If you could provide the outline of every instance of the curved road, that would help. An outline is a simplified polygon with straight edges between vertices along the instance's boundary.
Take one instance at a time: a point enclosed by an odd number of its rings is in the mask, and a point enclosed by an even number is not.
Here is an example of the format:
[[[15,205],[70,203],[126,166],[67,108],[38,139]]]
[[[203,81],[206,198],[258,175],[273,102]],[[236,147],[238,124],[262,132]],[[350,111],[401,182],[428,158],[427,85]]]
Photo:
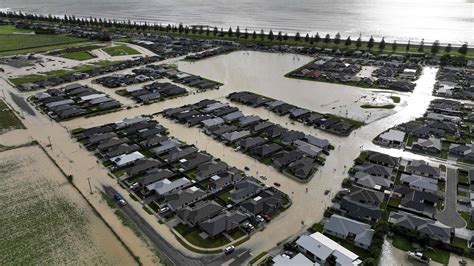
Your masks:
[[[446,183],[445,202],[445,209],[441,212],[436,214],[436,219],[445,225],[450,226],[456,228],[462,228],[466,226],[465,220],[461,217],[457,211],[457,170],[452,168],[448,168],[447,171]]]

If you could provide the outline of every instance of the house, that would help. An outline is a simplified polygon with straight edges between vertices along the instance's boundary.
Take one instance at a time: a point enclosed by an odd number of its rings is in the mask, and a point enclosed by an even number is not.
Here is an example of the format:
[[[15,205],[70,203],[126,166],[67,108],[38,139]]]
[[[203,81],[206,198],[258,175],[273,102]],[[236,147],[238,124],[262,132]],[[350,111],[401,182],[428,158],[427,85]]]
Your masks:
[[[132,177],[147,173],[147,171],[149,171],[157,168],[161,166],[163,164],[159,161],[154,159],[147,159],[146,158],[135,161],[133,166],[127,169],[127,173],[129,177]]]
[[[344,211],[343,214],[346,217],[361,221],[368,222],[377,222],[381,218],[382,212],[380,208],[365,204],[351,200],[349,197],[344,197],[340,203],[340,209]]]
[[[371,163],[381,165],[387,167],[393,168],[399,165],[398,164],[399,159],[388,155],[387,154],[371,151],[367,151],[366,155],[366,159]]]
[[[199,224],[199,228],[212,238],[222,233],[226,232],[230,232],[235,229],[239,227],[244,221],[249,218],[243,213],[237,210],[232,211],[227,211],[209,219],[204,221]]]
[[[201,152],[199,152],[187,156],[179,160],[180,167],[181,167],[180,171],[184,171],[183,172],[191,170],[199,166],[200,165],[205,163],[211,160],[213,158],[209,154]]]
[[[336,214],[333,214],[330,218],[324,225],[324,233],[343,239],[349,240],[355,245],[364,249],[369,249],[372,242],[372,239],[375,232],[370,225],[347,218]]]
[[[250,136],[252,134],[247,130],[243,130],[241,131],[236,131],[224,133],[221,137],[225,142],[229,143],[233,143],[243,138]]]
[[[414,175],[401,174],[400,180],[401,184],[402,184],[406,185],[415,190],[426,192],[434,194],[438,191],[438,181],[439,180],[430,178]]]
[[[246,199],[254,196],[258,194],[264,187],[265,186],[260,184],[253,178],[248,178],[236,183],[234,187],[230,192],[229,199],[236,203],[240,202]]]
[[[110,161],[114,163],[117,167],[122,167],[130,164],[136,161],[137,160],[144,158],[144,155],[137,151],[134,152],[129,154],[125,154],[115,157],[110,158]]]
[[[357,171],[362,172],[369,174],[373,176],[378,176],[386,178],[389,178],[392,174],[394,169],[377,164],[369,163],[364,163],[361,165],[357,165],[352,168]]]
[[[271,215],[275,211],[282,206],[283,199],[281,193],[268,190],[262,190],[258,195],[244,201],[240,203],[240,208],[246,212],[254,216],[261,214],[266,214]]]
[[[308,116],[310,115],[310,111],[306,109],[298,108],[294,108],[289,111],[290,115],[290,118],[300,120],[298,119],[303,119]]]
[[[300,159],[293,162],[288,165],[288,171],[293,175],[298,178],[303,179],[308,179],[313,173],[316,168],[315,163],[314,165],[315,160],[311,158],[307,157],[304,157]]]
[[[288,145],[293,143],[294,141],[303,139],[306,135],[302,132],[298,131],[294,131],[292,130],[290,131],[282,132],[280,139],[282,143]]]
[[[168,151],[169,152],[165,155],[163,155],[165,162],[169,162],[172,163],[177,161],[189,155],[196,153],[199,150],[195,147],[193,146],[189,146],[187,147],[175,147]]]
[[[240,111],[237,111],[233,112],[223,116],[224,121],[230,123],[239,119],[242,117],[243,117],[243,113]]]
[[[279,137],[282,133],[287,132],[288,130],[284,128],[279,125],[273,125],[264,130],[263,135],[264,137],[273,138]]]
[[[216,118],[209,119],[202,121],[201,120],[201,124],[204,128],[208,129],[217,127],[225,123],[224,119],[218,117]]]
[[[426,177],[435,178],[439,178],[440,176],[440,169],[431,166],[427,163],[421,160],[415,160],[411,162],[411,164],[407,167],[406,171],[409,173]]]
[[[187,206],[183,208],[178,210],[176,213],[179,218],[182,222],[184,224],[188,225],[192,227],[214,216],[223,210],[224,208],[220,205],[214,201],[201,201],[191,206]]]
[[[251,153],[260,159],[265,158],[283,149],[283,147],[278,144],[274,143],[268,143],[270,144],[265,144],[255,147],[251,149]]]
[[[427,218],[423,218],[406,212],[401,211],[399,212],[391,212],[389,218],[389,223],[396,225],[407,230],[413,231],[417,232],[420,236],[426,236],[432,239],[439,240],[445,243],[450,243],[451,238],[454,234],[454,228],[448,227],[436,221]]]
[[[305,137],[301,140],[307,143],[315,146],[323,150],[329,150],[330,145],[329,141],[325,139],[321,139],[310,135],[305,135]]]
[[[469,161],[474,161],[474,144],[463,145],[461,144],[451,144],[449,150],[449,152],[450,154]]]
[[[260,121],[259,123],[250,125],[248,128],[251,131],[255,133],[260,132],[276,124],[266,121]]]
[[[123,128],[128,127],[134,124],[149,120],[149,118],[140,116],[136,116],[138,117],[129,118],[123,119],[125,120],[118,121],[114,123],[116,128],[119,129]]]
[[[438,154],[440,153],[442,148],[440,139],[434,138],[424,139],[420,138],[412,144],[412,149],[416,151],[428,152],[429,153],[434,154]]]
[[[195,186],[190,187],[173,193],[166,196],[165,199],[166,204],[173,210],[176,211],[189,205],[197,202],[203,198],[207,196],[207,194],[199,188]]]
[[[364,172],[356,172],[353,178],[353,179],[357,185],[371,189],[382,191],[392,188],[394,182],[387,178],[380,176],[374,176]]]
[[[330,262],[333,262],[337,265],[362,265],[362,259],[357,255],[339,244],[331,239],[318,232],[311,235],[304,235],[298,238],[296,242],[298,249],[301,253],[305,255],[309,258],[314,262],[320,265],[325,265]]]
[[[154,191],[156,195],[161,196],[163,196],[173,192],[176,191],[180,190],[187,186],[193,184],[186,178],[183,177],[172,181],[166,178],[164,179],[148,185],[146,187],[148,191]]]
[[[250,137],[248,138],[242,139],[239,141],[238,142],[238,146],[242,148],[243,150],[247,151],[255,147],[263,144],[267,142],[268,141],[261,137]]]
[[[273,156],[272,160],[272,164],[275,168],[280,169],[297,160],[303,157],[303,153],[302,152],[297,150],[292,150],[294,151],[283,151]]]
[[[105,158],[110,158],[119,156],[125,154],[131,153],[139,150],[141,148],[136,144],[129,145],[127,144],[121,144],[121,145],[113,147],[114,148],[109,149],[109,151],[105,153]]]
[[[391,129],[379,135],[376,141],[378,144],[388,146],[401,146],[404,142],[404,138],[405,140],[406,133],[400,130],[395,129]]]
[[[246,127],[251,125],[256,124],[260,121],[261,121],[261,118],[258,116],[244,116],[239,118],[239,126],[242,127]]]
[[[225,188],[238,182],[244,179],[244,177],[242,174],[233,172],[230,168],[227,172],[221,173],[217,175],[212,176],[209,181],[208,188],[209,190],[214,191],[220,190]]]
[[[365,188],[356,186],[352,186],[348,195],[350,199],[355,201],[373,206],[378,206],[383,202],[384,198],[384,193],[379,191],[375,191],[370,189]]]
[[[401,186],[396,186],[392,194],[392,197],[396,196],[401,198],[401,201],[399,207],[405,209],[428,216],[433,217],[436,211],[435,207],[438,201],[438,196],[434,194],[420,191],[412,189],[407,187]]]
[[[210,178],[212,176],[217,175],[224,172],[228,169],[228,165],[224,162],[221,161],[217,162],[212,162],[200,165],[199,165],[195,174],[197,180],[200,181]]]
[[[298,150],[303,153],[307,156],[312,158],[316,158],[323,150],[320,148],[316,146],[310,144],[301,140],[297,140],[293,142],[293,145],[295,145],[297,149]]]
[[[168,169],[157,169],[152,171],[146,175],[144,177],[139,179],[138,182],[142,187],[145,187],[151,184],[161,180],[169,178],[175,175],[173,172]]]

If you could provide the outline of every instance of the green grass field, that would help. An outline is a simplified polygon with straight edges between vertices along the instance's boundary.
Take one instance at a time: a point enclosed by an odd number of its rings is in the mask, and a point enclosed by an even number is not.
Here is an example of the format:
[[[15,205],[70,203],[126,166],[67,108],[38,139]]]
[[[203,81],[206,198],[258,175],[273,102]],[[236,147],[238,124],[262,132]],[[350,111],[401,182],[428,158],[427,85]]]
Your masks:
[[[120,45],[116,46],[109,47],[102,49],[104,51],[108,54],[112,56],[132,55],[139,54],[140,54],[138,51],[128,46],[124,45]]]
[[[35,52],[41,52],[49,50],[61,48],[61,47],[86,41],[85,39],[66,36],[64,35],[46,35],[40,34],[36,35],[32,34],[16,34],[19,33],[27,33],[31,31],[17,29],[10,25],[5,26],[0,26],[0,33],[1,37],[0,48],[0,55],[8,55]]]
[[[25,128],[21,121],[7,105],[3,100],[0,100],[0,133],[15,129],[21,129]]]
[[[97,58],[90,53],[86,51],[80,51],[78,52],[74,52],[63,54],[62,57],[64,58],[81,61]]]

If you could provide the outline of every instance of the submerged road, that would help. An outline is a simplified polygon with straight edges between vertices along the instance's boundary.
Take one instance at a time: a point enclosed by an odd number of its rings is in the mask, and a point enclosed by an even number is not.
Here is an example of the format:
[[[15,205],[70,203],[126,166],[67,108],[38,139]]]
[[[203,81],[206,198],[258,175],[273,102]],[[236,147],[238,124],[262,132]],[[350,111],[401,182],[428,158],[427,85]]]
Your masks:
[[[445,208],[444,210],[436,215],[436,219],[445,225],[457,228],[462,228],[466,226],[465,220],[461,217],[457,211],[457,170],[452,168],[448,168],[447,171],[446,183]]]

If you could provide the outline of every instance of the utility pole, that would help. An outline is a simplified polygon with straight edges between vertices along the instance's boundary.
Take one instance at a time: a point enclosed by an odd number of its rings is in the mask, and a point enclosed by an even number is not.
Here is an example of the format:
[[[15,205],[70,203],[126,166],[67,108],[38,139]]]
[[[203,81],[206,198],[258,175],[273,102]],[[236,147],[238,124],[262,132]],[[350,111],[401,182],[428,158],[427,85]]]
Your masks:
[[[90,179],[89,177],[87,178],[90,190],[90,194],[94,194],[93,193],[91,186]]]
[[[53,148],[52,145],[51,140],[49,135],[48,138],[49,143],[51,150]]]

